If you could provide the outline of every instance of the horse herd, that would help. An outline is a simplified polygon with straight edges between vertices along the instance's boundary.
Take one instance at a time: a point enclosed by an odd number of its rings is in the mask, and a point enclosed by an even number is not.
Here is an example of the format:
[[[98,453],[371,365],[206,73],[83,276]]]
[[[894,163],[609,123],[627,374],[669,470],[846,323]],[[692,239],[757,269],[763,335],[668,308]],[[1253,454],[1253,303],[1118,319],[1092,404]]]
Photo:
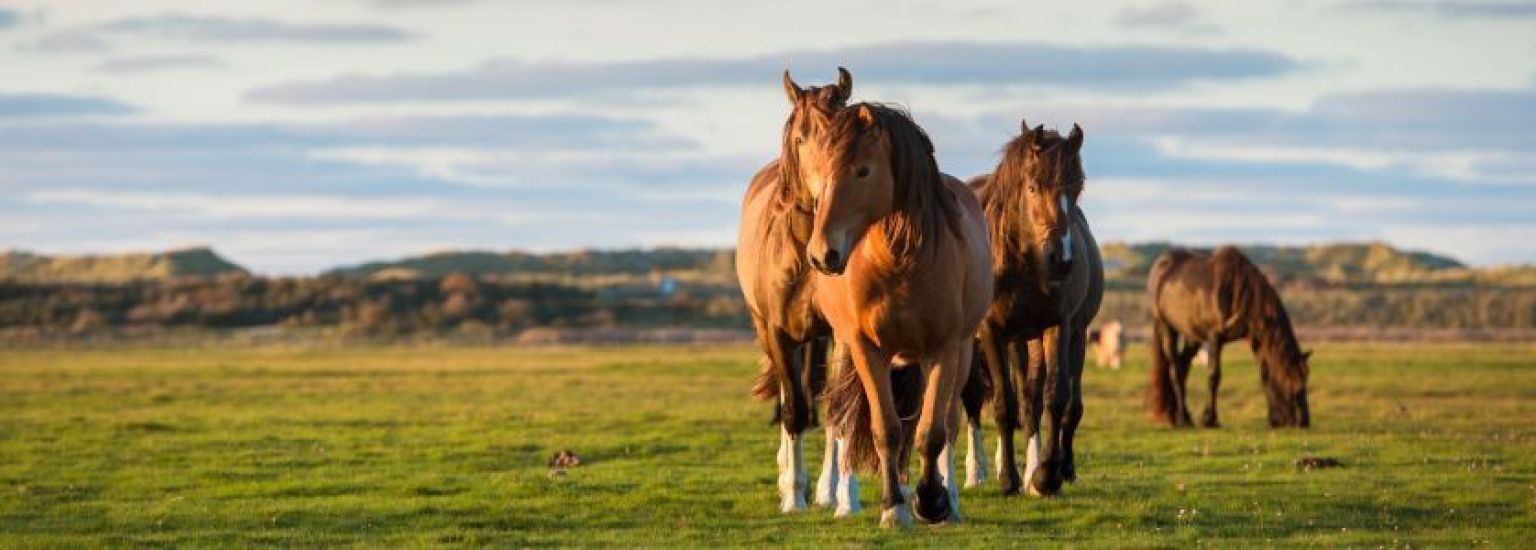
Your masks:
[[[791,112],[783,128],[781,155],[755,174],[744,198],[736,259],[738,276],[764,356],[754,394],[777,402],[779,493],[785,513],[806,508],[808,487],[801,435],[817,422],[816,397],[826,401],[826,451],[812,500],[844,517],[860,511],[855,470],[874,470],[881,487],[881,526],[910,525],[913,513],[923,522],[959,521],[959,483],[954,470],[955,439],[967,424],[966,486],[982,484],[988,474],[979,419],[989,403],[999,440],[994,461],[1003,494],[1054,495],[1077,476],[1072,442],[1083,415],[1081,380],[1090,327],[1104,293],[1104,263],[1079,201],[1085,180],[1080,154],[1085,134],[1076,124],[1067,135],[1026,124],[1004,147],[996,170],[964,182],[939,171],[930,139],[907,112],[880,103],[851,103],[852,76],[840,67],[838,83],[805,88],[783,74]],[[1220,346],[1246,337],[1254,347],[1268,392],[1271,426],[1306,426],[1310,421],[1306,400],[1307,354],[1300,351],[1278,296],[1260,271],[1230,247],[1208,255],[1176,250],[1158,259],[1148,280],[1154,327],[1152,379],[1146,396],[1149,414],[1168,425],[1192,425],[1183,390],[1192,357],[1205,345],[1211,350],[1211,398],[1201,424],[1216,426],[1215,392],[1220,379]],[[1026,444],[1023,474],[1015,462],[1014,434],[1020,429]],[[907,465],[914,446],[919,458],[919,476],[912,485]]]

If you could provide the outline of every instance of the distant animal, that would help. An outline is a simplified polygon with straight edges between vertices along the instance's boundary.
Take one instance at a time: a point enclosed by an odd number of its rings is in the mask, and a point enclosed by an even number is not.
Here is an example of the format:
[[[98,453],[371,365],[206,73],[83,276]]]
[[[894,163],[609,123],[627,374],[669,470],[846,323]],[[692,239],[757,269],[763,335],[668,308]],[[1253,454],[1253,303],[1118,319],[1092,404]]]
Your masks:
[[[1004,495],[1019,493],[1021,483],[1014,457],[1013,431],[1021,426],[1028,441],[1025,480],[1032,495],[1058,494],[1063,481],[1076,480],[1073,440],[1083,413],[1080,384],[1086,350],[1088,328],[1100,308],[1104,289],[1103,264],[1096,241],[1078,201],[1086,183],[1080,153],[1085,135],[1077,124],[1067,136],[1022,122],[1022,134],[1008,142],[995,172],[971,179],[970,186],[983,205],[990,233],[992,301],[978,333],[979,365],[990,379],[990,398],[999,434],[997,475]],[[981,477],[980,406],[968,404],[973,460],[968,460],[968,481]]]
[[[882,492],[881,526],[910,525],[912,513],[928,523],[959,519],[959,494],[950,445],[960,419],[960,391],[970,372],[975,330],[992,298],[986,226],[981,207],[962,182],[940,173],[928,135],[902,110],[878,104],[860,103],[845,108],[833,116],[827,131],[800,144],[800,182],[815,200],[814,226],[806,251],[815,270],[815,303],[831,325],[836,341],[847,348],[852,369],[840,369],[828,387],[828,416],[849,439],[849,459],[865,466],[877,465]],[[921,467],[909,512],[902,486],[909,447],[917,447]],[[906,410],[918,419],[910,430],[901,418]],[[892,378],[892,368],[906,375]]]
[[[1222,348],[1227,342],[1247,339],[1256,357],[1268,402],[1270,427],[1310,427],[1307,392],[1311,353],[1301,350],[1282,300],[1261,271],[1235,247],[1223,246],[1209,255],[1182,249],[1171,250],[1158,257],[1149,273],[1148,290],[1154,331],[1150,347],[1153,358],[1145,402],[1149,415],[1158,422],[1174,426],[1192,426],[1187,406],[1185,384],[1192,360],[1203,345],[1208,349],[1210,368],[1208,384],[1210,397],[1200,422],[1203,427],[1218,427],[1217,396],[1221,378]]]
[[[1101,324],[1097,330],[1091,330],[1089,334],[1089,340],[1092,345],[1096,364],[1102,367],[1113,369],[1119,369],[1122,365],[1125,336],[1122,324],[1117,320]]]
[[[783,129],[781,156],[755,173],[743,202],[736,258],[737,275],[763,354],[754,394],[760,398],[776,401],[775,420],[781,429],[778,461],[781,511],[790,512],[806,508],[807,475],[802,452],[802,433],[815,422],[814,398],[823,386],[830,328],[815,307],[805,248],[812,225],[813,197],[799,184],[796,153],[800,140],[824,132],[833,114],[845,106],[852,90],[852,76],[839,67],[839,82],[828,86],[800,88],[785,71],[783,84],[792,109]],[[828,438],[829,456],[835,453],[835,440]]]

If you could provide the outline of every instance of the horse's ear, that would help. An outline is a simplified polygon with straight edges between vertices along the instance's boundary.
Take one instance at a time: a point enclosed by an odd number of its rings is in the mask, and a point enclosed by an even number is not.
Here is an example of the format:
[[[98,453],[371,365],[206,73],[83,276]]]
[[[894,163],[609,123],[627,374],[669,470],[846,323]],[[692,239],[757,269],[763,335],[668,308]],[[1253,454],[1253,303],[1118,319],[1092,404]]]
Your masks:
[[[1040,150],[1042,146],[1039,141],[1039,137],[1044,135],[1044,131],[1043,124],[1039,124],[1027,133],[1031,136],[1027,143],[1029,143],[1033,149]]]
[[[801,97],[805,91],[793,81],[790,74],[790,70],[786,69],[783,75],[783,84],[788,99],[791,104],[798,104]]]
[[[858,115],[862,122],[869,126],[875,126],[877,123],[877,119],[876,115],[869,105],[865,104],[860,104],[858,108]]]
[[[1078,124],[1074,123],[1073,127],[1070,133],[1066,143],[1068,147],[1068,151],[1072,154],[1076,154],[1080,151],[1084,138],[1083,132]]]
[[[840,103],[845,103],[851,96],[853,83],[851,73],[842,66],[838,67],[839,79],[837,85],[839,89]]]
[[[1027,119],[1021,119],[1021,133],[1028,134],[1032,131],[1028,124]]]
[[[1302,355],[1303,362],[1309,362],[1313,354],[1313,350],[1305,350]]]

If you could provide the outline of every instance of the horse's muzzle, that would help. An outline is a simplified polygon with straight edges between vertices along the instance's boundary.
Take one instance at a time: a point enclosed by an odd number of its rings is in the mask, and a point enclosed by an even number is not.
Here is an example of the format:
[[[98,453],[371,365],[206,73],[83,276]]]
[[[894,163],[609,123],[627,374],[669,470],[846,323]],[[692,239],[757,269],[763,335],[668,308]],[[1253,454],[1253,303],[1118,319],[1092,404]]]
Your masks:
[[[822,258],[814,255],[810,255],[810,262],[813,268],[827,275],[839,275],[843,273],[846,267],[846,258],[841,257],[841,254],[834,248],[829,248]]]

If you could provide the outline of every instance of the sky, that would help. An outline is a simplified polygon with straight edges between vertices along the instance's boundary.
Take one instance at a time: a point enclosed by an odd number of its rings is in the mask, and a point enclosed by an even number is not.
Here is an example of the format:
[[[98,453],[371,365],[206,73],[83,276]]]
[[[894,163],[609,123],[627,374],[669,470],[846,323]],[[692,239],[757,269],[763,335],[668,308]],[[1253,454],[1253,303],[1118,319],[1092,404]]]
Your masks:
[[[1375,0],[1058,2],[589,0],[10,1],[0,4],[0,247],[47,253],[108,253],[208,246],[258,273],[307,275],[333,266],[445,250],[552,250],[649,246],[731,246],[741,198],[752,173],[775,156],[788,106],[779,78],[787,68],[803,86],[831,82],[841,64],[854,74],[854,100],[902,104],[932,136],[942,170],[963,178],[990,171],[1023,121],[1061,128],[1082,124],[1087,185],[1081,201],[1099,240],[1266,243],[1381,240],[1478,264],[1536,263],[1536,2]]]

